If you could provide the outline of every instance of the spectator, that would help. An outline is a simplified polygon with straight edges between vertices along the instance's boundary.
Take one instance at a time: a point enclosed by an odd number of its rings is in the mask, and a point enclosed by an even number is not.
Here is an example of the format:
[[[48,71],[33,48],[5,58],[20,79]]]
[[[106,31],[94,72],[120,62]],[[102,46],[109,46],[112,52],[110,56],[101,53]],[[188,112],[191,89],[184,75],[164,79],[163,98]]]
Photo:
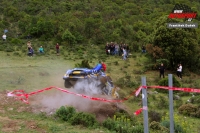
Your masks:
[[[120,55],[119,53],[120,57],[123,53],[123,47],[124,46],[120,45]]]
[[[31,46],[31,42],[29,40],[27,43],[28,52],[30,50]]]
[[[144,45],[142,47],[142,53],[146,53],[146,49]]]
[[[29,54],[27,55],[32,57],[34,53],[34,51],[32,47],[30,47],[30,49],[28,53]]]
[[[5,41],[6,41],[7,36],[5,35],[7,34],[3,34],[2,38],[4,42]]]
[[[128,59],[129,51],[129,47],[127,43],[126,45],[127,57]]]
[[[115,55],[118,55],[119,53],[119,45],[117,43],[115,46]]]
[[[109,47],[109,43],[107,43],[105,47],[106,53],[108,56],[109,52],[108,54]]]
[[[26,39],[31,39],[32,38],[30,34],[29,33],[26,37]]]
[[[40,46],[39,51],[39,53],[44,53],[44,50],[42,46]]]
[[[160,78],[163,76],[164,79],[164,74],[165,68],[162,62],[159,68],[160,72]]]
[[[59,44],[57,42],[56,47],[56,52],[58,56],[59,54],[60,50],[59,52],[60,47],[59,49]]]
[[[122,57],[123,55],[123,60],[126,60],[127,54],[126,50],[124,49],[126,48],[123,48],[123,52]]]
[[[177,70],[177,75],[181,80],[182,78],[182,66],[183,65],[179,64]]]

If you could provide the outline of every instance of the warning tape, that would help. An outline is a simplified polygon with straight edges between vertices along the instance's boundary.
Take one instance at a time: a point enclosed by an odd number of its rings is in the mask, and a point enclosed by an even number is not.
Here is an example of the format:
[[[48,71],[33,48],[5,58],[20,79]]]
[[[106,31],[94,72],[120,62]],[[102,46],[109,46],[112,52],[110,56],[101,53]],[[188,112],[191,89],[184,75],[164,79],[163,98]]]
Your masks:
[[[28,104],[29,104],[29,96],[37,94],[48,90],[55,89],[56,89],[63,92],[78,96],[92,100],[98,101],[109,102],[123,102],[127,100],[136,93],[135,92],[135,91],[133,92],[127,97],[120,100],[116,99],[118,100],[114,99],[108,99],[93,97],[82,94],[80,94],[68,91],[68,90],[52,86],[53,87],[50,87],[39,90],[29,93],[25,93],[24,90],[15,90],[11,92],[10,92],[6,95],[9,96],[15,97],[15,98],[20,100]]]
[[[46,88],[29,93],[25,93],[25,91],[23,90],[15,90],[11,92],[8,93],[7,96],[11,96],[24,102],[28,104],[29,104],[29,96],[37,94],[48,90],[55,89],[56,89],[63,92],[78,96],[92,100],[96,101],[111,102],[123,102],[127,100],[132,96],[134,95],[137,96],[139,95],[142,89],[149,89],[147,88],[154,89],[158,89],[173,90],[187,92],[191,92],[200,93],[200,89],[188,88],[169,87],[167,86],[141,86],[130,94],[130,95],[120,100],[112,99],[108,99],[93,97],[81,94],[79,94],[72,92],[68,91],[68,90],[57,87],[52,86],[47,88]],[[147,110],[147,107],[143,107],[134,112],[135,115],[139,115],[142,111],[143,110]]]

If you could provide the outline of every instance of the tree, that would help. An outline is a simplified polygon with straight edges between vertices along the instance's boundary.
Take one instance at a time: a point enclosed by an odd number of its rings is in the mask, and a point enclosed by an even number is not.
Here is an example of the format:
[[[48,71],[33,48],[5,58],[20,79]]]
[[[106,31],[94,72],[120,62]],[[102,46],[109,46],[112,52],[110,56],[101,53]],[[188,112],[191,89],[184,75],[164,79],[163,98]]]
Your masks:
[[[166,23],[173,22],[181,22],[181,20],[172,20],[167,18],[167,16],[163,16],[157,21],[156,26],[157,24],[154,34],[153,42],[154,46],[157,46],[163,50],[166,60],[167,58],[170,62],[170,64],[171,68],[172,68],[179,63],[181,63],[186,67],[190,69],[192,69],[192,67],[197,67],[196,64],[199,59],[199,52],[198,43],[197,34],[195,29],[179,28],[171,28],[173,29],[167,28]]]
[[[68,45],[69,43],[70,45],[75,43],[76,38],[75,37],[68,29],[66,29],[62,36],[63,41],[64,40],[67,40],[68,41]]]

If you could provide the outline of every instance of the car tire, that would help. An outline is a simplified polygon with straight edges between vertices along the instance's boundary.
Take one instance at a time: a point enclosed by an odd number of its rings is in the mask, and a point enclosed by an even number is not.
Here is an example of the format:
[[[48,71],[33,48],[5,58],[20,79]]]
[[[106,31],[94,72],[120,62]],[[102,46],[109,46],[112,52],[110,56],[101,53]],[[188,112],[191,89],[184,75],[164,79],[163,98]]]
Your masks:
[[[65,88],[71,88],[72,86],[72,85],[69,80],[65,80],[64,84]]]

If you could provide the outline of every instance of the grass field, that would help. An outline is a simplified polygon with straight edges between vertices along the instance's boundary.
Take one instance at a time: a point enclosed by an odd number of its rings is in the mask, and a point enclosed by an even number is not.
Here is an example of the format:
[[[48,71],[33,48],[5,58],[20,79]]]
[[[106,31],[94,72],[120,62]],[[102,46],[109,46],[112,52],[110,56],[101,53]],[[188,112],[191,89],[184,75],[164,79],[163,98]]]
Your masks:
[[[36,133],[37,132],[58,132],[63,133],[67,131],[69,133],[98,133],[102,132],[106,133],[111,132],[105,129],[87,129],[81,126],[74,127],[69,124],[47,118],[41,114],[35,114],[29,111],[30,106],[25,104],[20,101],[16,101],[12,99],[6,97],[6,92],[18,89],[22,89],[28,92],[34,91],[51,86],[55,86],[59,87],[64,88],[63,81],[62,77],[66,70],[74,67],[75,64],[81,62],[81,59],[73,59],[75,54],[68,54],[68,57],[56,56],[55,54],[49,55],[29,57],[25,56],[19,57],[12,56],[14,55],[9,56],[4,52],[0,52],[0,78],[1,82],[0,87],[1,96],[0,113],[0,126],[1,132],[15,132],[26,133],[27,131]],[[147,85],[157,85],[158,81],[160,80],[158,71],[147,71],[145,66],[148,65],[148,58],[144,55],[140,53],[132,53],[132,56],[126,61],[122,60],[120,56],[113,56],[107,57],[105,62],[107,65],[107,71],[112,78],[115,84],[121,85],[129,78],[125,78],[128,76],[133,84],[132,87],[124,87],[119,89],[120,99],[127,96],[141,85],[141,76],[146,76],[147,80]],[[125,102],[126,107],[128,111],[136,121],[142,121],[143,117],[140,115],[136,117],[133,116],[133,112],[141,107],[141,98],[139,95],[138,98],[131,98]],[[182,87],[188,87],[199,88],[199,75],[194,74],[192,73],[183,75],[183,80],[179,82],[181,83]],[[196,118],[185,117],[181,115],[176,116],[176,118],[180,119],[187,119],[184,124],[188,124],[188,126],[184,126],[192,133],[200,132],[200,120]],[[162,113],[168,113],[168,108],[163,109],[159,111],[157,104],[159,104],[159,95],[161,95],[168,100],[168,93],[164,94],[160,94],[155,96],[149,94],[148,103],[150,110],[156,110]],[[95,66],[99,60],[97,58],[90,61],[90,66]],[[186,102],[190,95],[182,98],[183,102]],[[174,73],[166,70],[166,77],[168,73]],[[177,108],[175,108],[175,113],[177,113]]]

